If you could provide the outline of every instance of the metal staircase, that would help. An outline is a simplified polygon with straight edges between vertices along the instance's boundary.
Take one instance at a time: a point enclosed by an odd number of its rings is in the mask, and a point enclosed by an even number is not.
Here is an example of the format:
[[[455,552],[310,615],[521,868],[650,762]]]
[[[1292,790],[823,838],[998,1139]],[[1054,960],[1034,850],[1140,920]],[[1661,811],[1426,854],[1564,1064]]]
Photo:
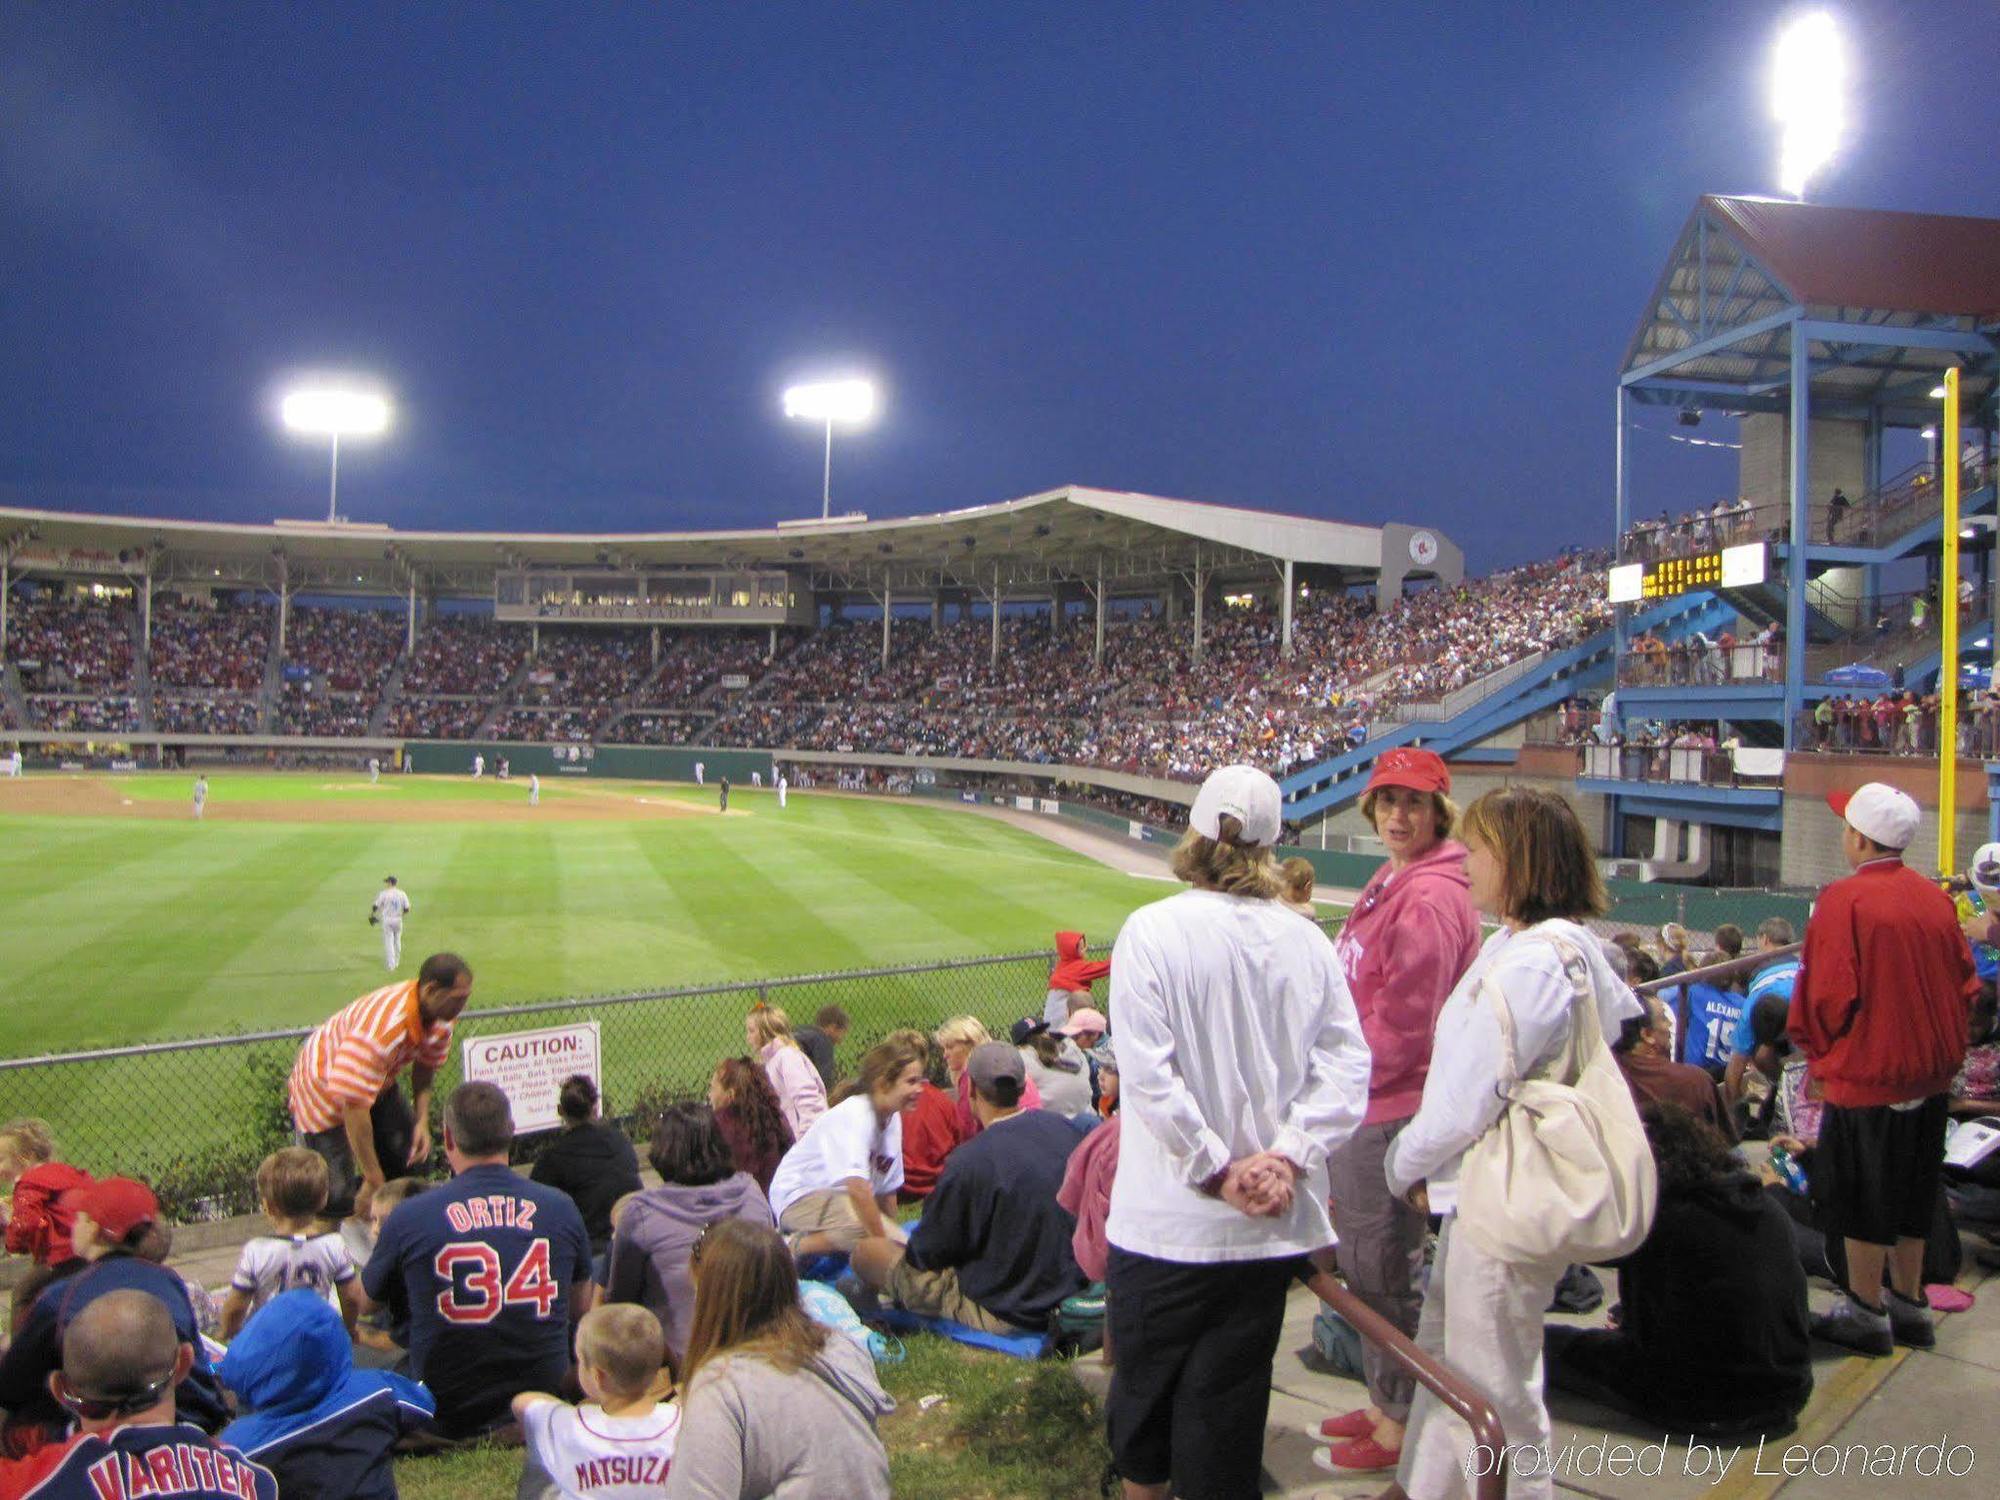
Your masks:
[[[399,654],[383,684],[367,724],[366,733],[370,738],[378,738],[383,735],[394,706],[400,697],[403,680],[411,661],[412,653],[407,649]]]
[[[9,709],[12,722],[23,728],[31,727],[26,696],[17,670],[11,662],[0,663],[0,694]]]

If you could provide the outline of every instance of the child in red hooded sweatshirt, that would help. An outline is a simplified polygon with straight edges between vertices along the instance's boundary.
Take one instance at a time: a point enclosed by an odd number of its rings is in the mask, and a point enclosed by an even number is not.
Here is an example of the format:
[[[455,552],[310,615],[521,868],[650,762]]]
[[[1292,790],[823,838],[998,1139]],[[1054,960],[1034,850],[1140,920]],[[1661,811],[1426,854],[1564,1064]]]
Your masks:
[[[59,1205],[63,1192],[92,1183],[90,1175],[55,1159],[54,1141],[49,1126],[39,1119],[23,1118],[0,1125],[0,1188],[12,1187],[12,1205],[6,1218],[5,1245],[9,1252],[30,1256],[38,1266],[51,1267],[63,1264],[76,1255],[70,1239],[75,1209]]]
[[[1071,996],[1081,996],[1081,1003],[1088,1004],[1091,998],[1091,985],[1110,975],[1110,961],[1093,961],[1085,957],[1085,936],[1082,932],[1062,931],[1055,935],[1058,960],[1051,973],[1043,1017],[1051,1028],[1067,1025],[1071,1011]]]

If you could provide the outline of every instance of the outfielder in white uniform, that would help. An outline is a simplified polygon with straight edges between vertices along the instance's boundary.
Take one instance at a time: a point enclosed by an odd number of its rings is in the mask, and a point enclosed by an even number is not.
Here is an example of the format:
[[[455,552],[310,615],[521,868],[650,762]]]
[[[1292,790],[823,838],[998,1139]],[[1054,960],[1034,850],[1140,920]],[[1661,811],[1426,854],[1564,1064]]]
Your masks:
[[[193,791],[193,800],[192,807],[193,817],[197,820],[201,820],[204,815],[204,809],[208,794],[208,788],[205,775],[198,776]]]
[[[5,775],[18,779],[23,773],[23,761],[22,752],[17,748],[0,763],[0,768],[4,768]]]
[[[374,900],[369,920],[371,924],[378,925],[382,931],[385,966],[391,973],[400,966],[402,930],[404,919],[411,906],[409,898],[399,887],[395,877],[385,877],[384,888]]]
[[[758,770],[753,770],[752,775],[752,779],[753,787],[762,789],[763,783],[762,772]]]
[[[485,763],[483,755],[475,755],[473,760],[472,777],[477,779],[483,776]]]
[[[539,775],[531,772],[529,788],[529,806],[538,806],[539,802],[540,788]]]
[[[380,767],[379,757],[370,757],[368,763],[371,784],[379,783]]]
[[[705,785],[705,764],[698,761],[694,765],[694,776],[697,786]]]
[[[784,774],[777,774],[775,782],[779,807],[783,809],[787,803],[788,782]]]

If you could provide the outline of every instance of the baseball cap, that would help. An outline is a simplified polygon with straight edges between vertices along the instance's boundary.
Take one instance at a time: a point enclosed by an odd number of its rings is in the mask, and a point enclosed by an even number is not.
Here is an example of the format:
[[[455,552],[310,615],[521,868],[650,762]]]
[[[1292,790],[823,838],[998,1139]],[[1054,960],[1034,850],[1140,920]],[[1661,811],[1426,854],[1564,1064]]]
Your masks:
[[[1016,1047],[1026,1045],[1033,1036],[1040,1032],[1048,1029],[1048,1023],[1039,1016],[1025,1016],[1012,1023],[1009,1034],[1012,1045]]]
[[[1277,783],[1266,773],[1251,766],[1239,764],[1222,767],[1210,773],[1202,785],[1189,813],[1189,824],[1198,834],[1213,840],[1222,839],[1220,820],[1224,815],[1236,818],[1242,827],[1237,842],[1243,846],[1264,847],[1275,845],[1280,835],[1282,819],[1282,798]]]
[[[1088,1054],[1091,1061],[1095,1063],[1101,1071],[1108,1070],[1114,1073],[1119,1071],[1115,1050],[1111,1040],[1108,1036],[1093,1047]]]
[[[134,1230],[158,1220],[159,1207],[156,1197],[144,1183],[125,1177],[110,1177],[64,1192],[61,1201],[65,1207],[88,1216],[111,1242],[123,1242]]]
[[[973,1048],[966,1065],[974,1088],[981,1094],[1002,1105],[1012,1105],[1020,1100],[1026,1084],[1026,1068],[1020,1053],[1012,1046],[996,1042],[988,1042]]]
[[[1828,794],[1826,799],[1830,808],[1858,832],[1882,846],[1897,851],[1905,850],[1915,838],[1920,819],[1918,804],[1908,794],[1882,783],[1868,782],[1850,792],[1837,791]]]
[[[1084,1006],[1072,1013],[1064,1026],[1055,1028],[1057,1035],[1072,1037],[1085,1033],[1102,1035],[1108,1031],[1108,1021],[1100,1010]]]
[[[1975,853],[1967,872],[1969,880],[1977,888],[1986,893],[2000,892],[2000,842],[1983,844]]]
[[[1450,773],[1442,757],[1432,751],[1413,747],[1397,747],[1387,751],[1378,757],[1371,772],[1365,791],[1388,787],[1399,787],[1422,792],[1448,794],[1451,786]]]

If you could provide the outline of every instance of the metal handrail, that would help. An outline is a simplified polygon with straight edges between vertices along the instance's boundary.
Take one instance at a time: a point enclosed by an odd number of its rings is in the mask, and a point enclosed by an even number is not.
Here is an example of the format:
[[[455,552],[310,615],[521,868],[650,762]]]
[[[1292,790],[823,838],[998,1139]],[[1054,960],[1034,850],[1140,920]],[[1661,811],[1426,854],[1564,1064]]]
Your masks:
[[[1797,956],[1802,952],[1803,942],[1798,942],[1777,949],[1744,954],[1734,959],[1694,970],[1688,970],[1633,986],[1634,993],[1642,995],[1655,993],[1662,989],[1721,979],[1728,979],[1752,972],[1773,960]]]
[[[1476,1478],[1475,1493],[1479,1500],[1504,1500],[1507,1486],[1507,1459],[1503,1429],[1494,1406],[1475,1385],[1425,1350],[1345,1287],[1335,1283],[1320,1291],[1320,1298],[1380,1351],[1432,1393],[1470,1426],[1475,1443],[1496,1456],[1495,1463]]]

